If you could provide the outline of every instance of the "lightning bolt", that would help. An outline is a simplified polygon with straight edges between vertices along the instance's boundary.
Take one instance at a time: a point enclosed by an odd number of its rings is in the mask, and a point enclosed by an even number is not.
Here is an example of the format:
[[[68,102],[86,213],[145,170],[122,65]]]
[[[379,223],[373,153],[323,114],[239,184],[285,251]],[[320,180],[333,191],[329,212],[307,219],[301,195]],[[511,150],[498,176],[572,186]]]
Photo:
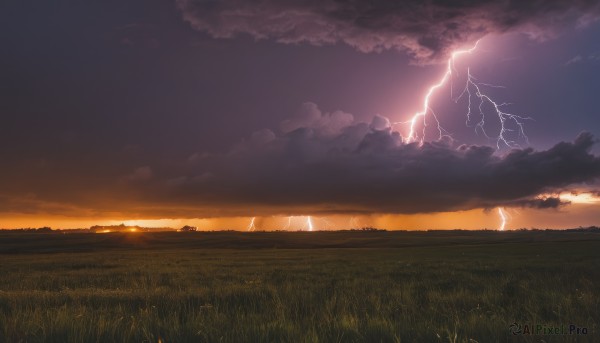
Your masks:
[[[312,221],[311,216],[307,216],[306,226],[308,229],[308,231],[313,231],[313,225]]]
[[[311,216],[305,216],[306,220],[304,228],[308,231],[313,231],[314,226],[313,225],[313,221]],[[283,228],[281,229],[283,230],[287,230],[291,228],[292,220],[296,217],[292,216],[288,216],[287,218],[287,222]]]
[[[499,229],[497,230],[501,231],[504,231],[507,221],[507,217],[505,212],[503,208],[499,206],[498,211],[499,215],[501,219],[501,223]]]
[[[500,108],[511,104],[507,103],[501,103],[499,104],[481,91],[481,86],[493,87],[498,88],[502,88],[502,86],[497,86],[484,83],[477,83],[476,80],[470,72],[470,69],[467,69],[467,81],[464,90],[461,94],[455,101],[457,102],[464,94],[468,94],[468,108],[466,125],[470,126],[472,112],[471,108],[472,104],[472,91],[474,91],[476,97],[480,99],[478,107],[481,120],[475,124],[475,132],[480,131],[486,138],[490,138],[485,129],[485,116],[484,108],[485,104],[491,105],[494,113],[497,115],[500,123],[500,131],[497,137],[496,142],[497,149],[504,145],[510,148],[520,148],[520,146],[516,141],[508,139],[506,134],[515,130],[508,128],[507,125],[512,122],[517,126],[518,136],[524,139],[529,145],[529,141],[524,129],[524,121],[533,119],[529,117],[524,117],[506,112]]]
[[[256,217],[252,217],[252,218],[248,226],[247,227],[247,231],[256,231],[255,221]]]
[[[478,40],[472,49],[454,51],[447,63],[446,71],[438,82],[429,88],[425,95],[422,110],[414,114],[412,118],[408,122],[410,125],[409,133],[405,140],[406,144],[417,141],[423,143],[425,139],[425,129],[427,126],[426,116],[429,111],[436,122],[439,135],[439,139],[443,138],[446,131],[442,128],[440,123],[435,114],[430,107],[430,100],[434,93],[451,79],[454,68],[455,59],[459,56],[465,54],[469,54],[476,49],[479,42]],[[416,126],[419,119],[421,119],[423,126],[423,133],[420,139],[416,131]]]
[[[397,122],[392,124],[409,124],[409,131],[407,137],[402,139],[404,143],[418,142],[422,145],[426,138],[427,114],[430,113],[435,123],[438,133],[438,140],[447,137],[451,138],[449,133],[442,127],[437,116],[430,106],[432,96],[446,84],[450,82],[450,96],[455,103],[465,96],[469,97],[466,117],[466,127],[473,127],[476,134],[482,133],[486,138],[491,139],[485,128],[486,122],[486,107],[491,108],[491,112],[496,115],[500,126],[496,139],[496,146],[498,150],[503,146],[510,148],[520,148],[518,142],[507,137],[510,132],[518,131],[518,137],[522,139],[529,145],[529,141],[524,129],[524,121],[533,119],[506,112],[501,108],[511,104],[505,103],[498,103],[482,91],[482,87],[501,88],[505,87],[479,82],[471,73],[470,68],[467,68],[467,77],[462,93],[457,97],[453,98],[453,73],[457,72],[455,66],[457,58],[475,51],[480,41],[478,40],[471,49],[457,50],[453,52],[447,62],[445,71],[441,78],[427,90],[423,102],[422,109],[413,115],[408,122]],[[478,99],[479,120],[473,126],[472,121],[474,114],[472,108],[475,105],[473,101],[474,96]],[[502,223],[499,230],[504,231],[507,219],[502,207],[498,209]],[[419,124],[423,127],[421,135],[416,131]],[[514,128],[508,126],[512,124]]]
[[[479,41],[477,41],[474,46],[468,49],[454,51],[447,62],[445,71],[441,78],[426,91],[421,110],[413,115],[410,120],[403,122],[396,122],[391,125],[409,124],[409,131],[407,136],[402,138],[404,143],[418,142],[424,144],[426,137],[426,130],[428,126],[427,115],[430,114],[434,121],[438,132],[438,141],[445,137],[451,138],[450,134],[442,126],[437,116],[430,105],[431,99],[439,89],[448,83],[450,84],[450,97],[456,103],[465,96],[469,97],[465,123],[467,127],[473,127],[476,134],[482,133],[487,139],[492,139],[486,130],[486,107],[490,108],[497,118],[500,125],[499,133],[495,136],[497,150],[504,146],[511,148],[520,148],[519,144],[506,136],[511,132],[518,131],[518,137],[529,143],[524,127],[524,121],[533,119],[506,112],[501,108],[511,104],[507,103],[498,103],[482,91],[482,87],[499,88],[505,87],[479,82],[471,73],[470,68],[467,68],[467,78],[463,89],[459,96],[454,99],[453,92],[453,75],[457,71],[455,65],[457,59],[464,55],[473,53],[477,48]],[[500,231],[504,231],[507,221],[507,215],[502,207],[497,209],[501,220]],[[477,107],[479,114],[479,119],[474,125],[472,121],[473,117],[474,97],[479,101]],[[306,216],[306,227],[309,231],[313,231],[313,224],[311,216]],[[255,218],[253,217],[247,229],[249,231],[256,231]],[[292,217],[290,216],[284,230],[291,227]],[[417,125],[422,125],[422,132],[418,134]],[[508,126],[512,123],[517,129]],[[352,226],[353,217],[349,221]]]
[[[505,87],[478,82],[476,78],[471,74],[470,69],[467,70],[467,79],[462,92],[457,98],[453,98],[453,90],[452,79],[454,72],[457,72],[455,67],[456,59],[464,55],[473,53],[477,48],[479,41],[477,41],[471,49],[457,50],[453,52],[447,62],[445,71],[439,81],[430,87],[426,92],[421,110],[413,115],[411,119],[405,122],[396,122],[392,125],[403,124],[409,124],[409,131],[407,136],[402,140],[406,143],[418,142],[422,144],[426,138],[426,128],[428,127],[427,116],[430,113],[435,123],[438,133],[437,139],[440,140],[445,137],[450,137],[450,135],[442,126],[437,116],[430,106],[432,96],[441,88],[448,83],[450,83],[451,98],[457,103],[464,95],[468,96],[468,101],[467,118],[466,123],[468,127],[472,126],[471,121],[473,114],[472,108],[473,104],[473,97],[479,98],[479,104],[478,106],[480,119],[475,125],[474,129],[476,133],[482,133],[486,138],[491,139],[485,129],[485,125],[486,113],[485,108],[486,104],[491,107],[492,112],[496,115],[500,124],[500,129],[496,138],[496,145],[499,150],[502,144],[512,149],[520,147],[516,141],[508,138],[507,134],[516,130],[508,126],[512,123],[516,126],[519,137],[524,139],[528,144],[528,138],[525,133],[524,128],[524,121],[533,119],[517,115],[503,111],[502,107],[509,105],[508,103],[497,103],[488,95],[482,91],[482,87],[504,88]],[[422,125],[422,132],[418,134],[417,125]]]
[[[313,231],[314,229],[313,218],[310,216],[305,216],[305,223],[303,229],[307,230],[308,231]],[[283,226],[281,230],[287,230],[291,228],[291,226],[292,222],[295,217],[293,216],[289,216],[288,215],[286,224]]]

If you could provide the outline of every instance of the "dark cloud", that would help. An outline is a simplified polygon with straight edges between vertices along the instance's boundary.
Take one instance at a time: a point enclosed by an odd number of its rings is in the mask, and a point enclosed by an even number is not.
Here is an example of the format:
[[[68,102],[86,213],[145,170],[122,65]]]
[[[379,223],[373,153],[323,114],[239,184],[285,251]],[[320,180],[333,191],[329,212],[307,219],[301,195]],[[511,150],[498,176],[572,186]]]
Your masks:
[[[541,194],[553,194],[570,186],[590,182],[600,177],[600,158],[589,152],[595,141],[591,134],[583,133],[573,142],[562,142],[547,150],[515,149],[500,157],[493,148],[486,146],[464,145],[456,148],[447,142],[431,142],[423,144],[404,144],[399,134],[385,126],[386,118],[376,117],[372,123],[353,123],[341,128],[334,113],[323,113],[313,104],[305,104],[299,118],[310,117],[309,125],[277,135],[268,129],[260,131],[236,146],[230,153],[221,155],[204,155],[179,175],[162,175],[163,182],[141,192],[146,199],[195,206],[204,215],[244,215],[250,211],[262,215],[315,213],[422,213],[463,210],[501,206],[544,208],[555,208],[565,204],[557,198],[536,198]],[[159,199],[151,194],[161,194]]]
[[[256,215],[260,216],[277,215],[376,214],[387,213],[406,214],[494,208],[499,206],[543,209],[559,207],[568,204],[555,196],[539,197],[543,194],[558,194],[570,191],[579,192],[592,188],[600,176],[600,158],[590,152],[595,140],[591,134],[583,133],[572,142],[560,142],[548,150],[516,149],[501,155],[492,147],[473,145],[454,146],[452,141],[436,141],[423,144],[404,144],[399,133],[391,129],[387,118],[378,115],[369,122],[356,122],[350,114],[340,111],[325,113],[312,103],[305,103],[296,114],[281,123],[279,130],[262,129],[236,144],[226,153],[197,153],[181,156],[179,161],[172,159],[131,168],[118,175],[105,178],[94,177],[92,184],[86,178],[83,189],[76,178],[53,176],[52,170],[35,171],[40,177],[34,192],[26,196],[19,195],[22,191],[0,193],[0,213],[50,213],[71,215],[85,213],[96,217],[111,216],[154,218],[183,218]]]
[[[41,199],[34,194],[27,194],[16,196],[7,196],[0,194],[0,213],[7,214],[25,214],[29,215],[36,214],[48,214],[64,216],[81,217],[89,216],[90,217],[97,215],[99,213],[92,209],[80,206],[77,204],[67,202],[47,200]]]
[[[220,38],[230,38],[241,32],[258,39],[273,39],[282,43],[305,43],[321,45],[343,42],[361,51],[368,52],[389,49],[406,50],[420,62],[430,62],[444,56],[455,46],[472,42],[490,33],[501,33],[515,31],[526,33],[534,38],[541,39],[553,36],[566,27],[582,25],[594,20],[600,15],[600,7],[597,0],[549,0],[545,1],[477,0],[463,0],[459,1],[439,0],[422,1],[418,0],[399,1],[389,0],[363,1],[355,0],[177,0],[177,5],[182,12],[184,19],[196,29]]]
[[[519,200],[507,203],[505,206],[518,207],[526,208],[543,209],[553,209],[570,204],[570,201],[563,201],[560,197],[556,196],[557,197],[546,197],[540,198]]]

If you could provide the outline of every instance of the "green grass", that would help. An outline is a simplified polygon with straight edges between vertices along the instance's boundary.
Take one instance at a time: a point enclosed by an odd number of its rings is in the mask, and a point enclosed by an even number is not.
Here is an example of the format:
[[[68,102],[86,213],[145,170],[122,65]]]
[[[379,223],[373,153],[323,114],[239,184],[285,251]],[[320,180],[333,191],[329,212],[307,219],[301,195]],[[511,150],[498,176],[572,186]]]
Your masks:
[[[210,236],[189,234],[180,244],[173,243],[181,234],[136,236],[83,234],[74,238],[54,238],[53,252],[46,246],[44,254],[24,253],[8,249],[39,238],[28,236],[1,236],[0,248],[14,253],[0,255],[0,342],[110,342],[114,341],[159,342],[464,342],[600,342],[600,236],[587,234],[548,236],[541,232],[509,239],[504,236],[479,236],[472,234],[456,243],[456,237],[446,233],[430,233],[430,245],[426,236],[394,236],[400,248],[223,249],[202,247]],[[584,336],[512,336],[507,328],[515,321],[522,324],[570,325],[586,326],[590,332]],[[94,246],[93,251],[63,253],[79,249],[69,240],[114,239],[122,244]],[[354,240],[354,246],[366,245],[364,233],[341,233],[328,241],[331,246]],[[231,234],[230,241],[219,238],[217,247],[261,236]],[[278,233],[280,246],[288,240],[300,244],[285,233]],[[130,245],[128,240],[139,240],[146,243]]]

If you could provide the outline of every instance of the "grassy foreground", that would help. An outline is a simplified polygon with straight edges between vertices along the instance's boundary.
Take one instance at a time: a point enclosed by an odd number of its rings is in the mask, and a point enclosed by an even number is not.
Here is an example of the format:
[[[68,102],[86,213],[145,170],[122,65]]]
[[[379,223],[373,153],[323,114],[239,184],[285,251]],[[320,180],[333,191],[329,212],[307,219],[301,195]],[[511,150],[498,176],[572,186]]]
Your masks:
[[[600,235],[585,233],[548,234],[532,232],[509,236],[490,234],[461,234],[473,239],[438,233],[386,236],[390,247],[360,247],[374,245],[368,238],[389,233],[360,233],[344,232],[328,240],[345,244],[346,248],[275,249],[271,247],[260,249],[223,249],[218,243],[211,248],[202,245],[213,236],[193,233],[185,234],[169,233],[117,234],[76,236],[55,234],[52,238],[28,235],[0,235],[0,335],[0,342],[109,342],[118,341],[151,342],[555,342],[599,342],[600,335]],[[509,326],[515,322],[522,326],[562,327],[566,334],[542,333],[512,335]],[[242,240],[254,239],[260,235],[231,233],[228,241],[220,236],[218,241],[227,245]],[[103,240],[99,247],[90,242],[91,252],[74,243],[86,240]],[[32,252],[20,253],[14,246],[36,246],[43,254]],[[570,324],[586,329],[586,335],[568,334]],[[284,242],[295,234],[276,233]],[[305,241],[319,238],[303,235]],[[105,245],[107,239],[118,243]],[[41,243],[53,241],[52,247]]]

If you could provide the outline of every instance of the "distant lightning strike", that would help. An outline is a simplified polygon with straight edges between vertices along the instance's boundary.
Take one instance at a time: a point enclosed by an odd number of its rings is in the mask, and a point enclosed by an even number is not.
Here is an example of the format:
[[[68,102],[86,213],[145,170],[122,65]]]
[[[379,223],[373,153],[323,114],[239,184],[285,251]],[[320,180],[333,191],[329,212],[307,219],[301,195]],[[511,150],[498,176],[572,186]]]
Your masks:
[[[256,217],[252,217],[252,218],[247,228],[247,231],[256,231],[255,221]]]
[[[470,123],[472,115],[472,99],[475,95],[479,100],[479,104],[478,108],[481,119],[475,125],[475,132],[484,134],[486,138],[490,138],[485,129],[485,116],[484,106],[487,104],[491,106],[493,111],[496,115],[500,124],[500,128],[497,138],[497,148],[500,149],[501,145],[505,145],[510,148],[515,148],[519,147],[518,143],[511,139],[507,138],[507,133],[515,130],[508,127],[511,122],[517,126],[519,137],[523,138],[528,141],[524,131],[524,121],[532,118],[515,115],[502,111],[502,107],[509,104],[505,103],[499,104],[486,94],[481,91],[481,86],[499,88],[505,87],[492,85],[484,83],[478,83],[468,68],[467,73],[467,79],[463,91],[457,98],[453,99],[456,102],[464,96],[468,95],[467,127]],[[450,136],[440,123],[437,116],[430,106],[431,99],[438,89],[449,83],[451,88],[451,98],[453,93],[452,78],[453,74],[456,70],[455,65],[456,59],[461,56],[466,54],[470,54],[475,51],[480,41],[477,41],[473,47],[469,49],[454,51],[448,61],[446,69],[440,80],[429,88],[425,95],[421,111],[415,113],[409,121],[405,122],[397,122],[393,124],[409,124],[409,130],[408,134],[404,139],[404,143],[418,142],[422,144],[425,140],[427,124],[427,114],[430,113],[437,127],[438,133],[438,139]],[[423,129],[421,135],[417,131],[417,127],[421,122]]]
[[[501,231],[504,231],[506,226],[507,220],[507,216],[503,208],[501,206],[499,209],[498,207],[498,212],[501,219],[501,223],[499,229],[497,230]]]
[[[312,221],[311,216],[307,216],[307,225],[308,231],[313,231],[313,225]]]
[[[311,231],[315,230],[314,229],[313,221],[311,216],[306,216],[306,222],[305,226],[306,230]],[[256,221],[256,217],[252,217],[247,227],[247,231],[256,231],[257,229],[255,222]],[[287,221],[285,225],[281,230],[287,230],[291,228],[292,220],[296,217],[292,216],[288,216]]]

